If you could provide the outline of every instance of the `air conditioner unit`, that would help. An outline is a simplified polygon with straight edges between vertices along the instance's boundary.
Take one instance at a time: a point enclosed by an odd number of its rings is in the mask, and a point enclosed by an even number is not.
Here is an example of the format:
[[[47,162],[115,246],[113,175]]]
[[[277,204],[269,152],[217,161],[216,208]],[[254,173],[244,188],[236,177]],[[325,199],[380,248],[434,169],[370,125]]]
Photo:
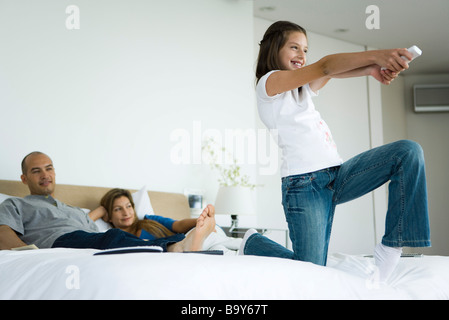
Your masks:
[[[414,85],[413,89],[414,91],[414,108],[415,112],[438,112],[449,111],[449,84],[432,84],[430,85]]]

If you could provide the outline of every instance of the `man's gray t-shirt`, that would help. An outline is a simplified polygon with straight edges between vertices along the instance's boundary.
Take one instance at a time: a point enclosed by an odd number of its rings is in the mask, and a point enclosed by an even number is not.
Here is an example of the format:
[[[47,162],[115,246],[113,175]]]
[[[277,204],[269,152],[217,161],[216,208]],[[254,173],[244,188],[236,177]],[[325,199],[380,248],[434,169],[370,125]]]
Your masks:
[[[65,234],[79,230],[89,232],[99,232],[96,224],[89,218],[88,214],[79,208],[69,206],[49,196],[30,195],[23,198],[9,198],[0,204],[0,225],[7,225],[16,232],[21,240],[27,244],[34,244],[40,248],[51,248],[56,239]]]

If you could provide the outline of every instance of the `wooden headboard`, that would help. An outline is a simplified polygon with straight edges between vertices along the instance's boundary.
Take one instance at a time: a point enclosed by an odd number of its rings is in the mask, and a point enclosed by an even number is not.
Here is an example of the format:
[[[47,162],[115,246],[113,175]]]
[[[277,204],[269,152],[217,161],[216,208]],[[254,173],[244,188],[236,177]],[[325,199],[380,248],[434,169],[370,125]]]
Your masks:
[[[67,185],[57,184],[55,190],[55,198],[69,205],[92,210],[96,208],[100,205],[100,201],[104,194],[112,188],[84,186]],[[150,200],[155,213],[159,215],[172,218],[176,220],[190,218],[190,210],[187,198],[184,194],[149,191]],[[19,197],[23,197],[29,194],[28,187],[20,181],[0,180],[0,193]],[[129,190],[134,193],[137,190]]]

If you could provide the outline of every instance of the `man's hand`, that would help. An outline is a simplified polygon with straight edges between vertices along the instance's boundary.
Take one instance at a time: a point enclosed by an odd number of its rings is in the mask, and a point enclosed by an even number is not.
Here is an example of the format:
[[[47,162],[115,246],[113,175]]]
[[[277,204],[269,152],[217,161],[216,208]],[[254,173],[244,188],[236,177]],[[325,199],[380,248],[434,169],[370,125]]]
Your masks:
[[[25,246],[28,244],[24,243],[10,227],[5,225],[0,225],[0,250],[11,250],[9,249]]]

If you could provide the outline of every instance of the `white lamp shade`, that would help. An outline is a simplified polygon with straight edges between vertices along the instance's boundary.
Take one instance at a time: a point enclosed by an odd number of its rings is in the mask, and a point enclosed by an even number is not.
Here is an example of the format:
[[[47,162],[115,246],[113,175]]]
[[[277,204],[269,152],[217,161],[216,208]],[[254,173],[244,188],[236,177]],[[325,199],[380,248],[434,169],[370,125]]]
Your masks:
[[[247,187],[235,186],[237,187],[220,187],[218,191],[215,203],[215,214],[240,215],[255,215],[254,195],[254,191]]]

